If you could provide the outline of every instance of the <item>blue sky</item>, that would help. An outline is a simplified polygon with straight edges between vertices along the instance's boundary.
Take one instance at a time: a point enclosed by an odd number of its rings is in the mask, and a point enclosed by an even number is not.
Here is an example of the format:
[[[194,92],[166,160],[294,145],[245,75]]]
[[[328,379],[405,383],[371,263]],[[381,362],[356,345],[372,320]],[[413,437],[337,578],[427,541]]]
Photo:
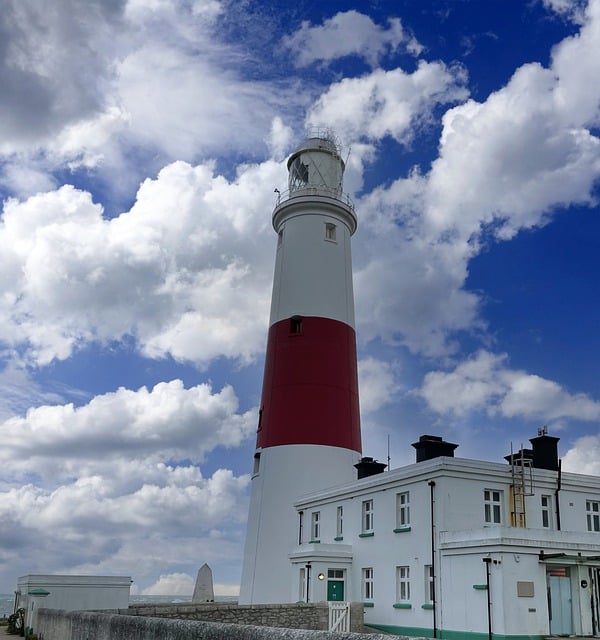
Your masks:
[[[270,223],[275,188],[286,188],[285,160],[310,124],[331,126],[343,143],[347,164],[345,187],[355,200],[359,221],[353,249],[364,453],[385,461],[389,436],[392,467],[413,461],[411,442],[428,432],[460,444],[457,455],[498,461],[545,426],[559,438],[564,469],[600,474],[599,243],[600,1],[540,0],[460,0],[341,2],[236,2],[224,0],[61,0],[43,7],[32,0],[9,0],[0,17],[0,320],[0,591],[10,592],[21,574],[53,572],[131,574],[138,593],[190,594],[198,567],[210,563],[219,594],[237,593],[276,243]]]

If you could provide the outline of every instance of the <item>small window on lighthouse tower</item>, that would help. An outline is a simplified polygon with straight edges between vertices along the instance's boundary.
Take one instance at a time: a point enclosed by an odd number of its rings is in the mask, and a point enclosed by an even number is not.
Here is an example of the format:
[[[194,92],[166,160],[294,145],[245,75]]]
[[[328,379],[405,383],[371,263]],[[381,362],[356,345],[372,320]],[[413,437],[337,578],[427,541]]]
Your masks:
[[[336,241],[336,225],[332,223],[325,223],[325,239],[331,241]]]
[[[299,316],[295,316],[290,319],[290,334],[298,335],[302,334],[302,318]]]
[[[261,455],[260,452],[256,452],[254,456],[253,475],[254,476],[258,475],[259,474],[260,466],[260,459]]]

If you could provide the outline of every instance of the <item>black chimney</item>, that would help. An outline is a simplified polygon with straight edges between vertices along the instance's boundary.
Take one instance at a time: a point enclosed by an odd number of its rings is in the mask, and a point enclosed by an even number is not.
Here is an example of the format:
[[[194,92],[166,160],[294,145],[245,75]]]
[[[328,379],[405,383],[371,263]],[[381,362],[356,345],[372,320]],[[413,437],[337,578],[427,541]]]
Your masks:
[[[530,439],[533,451],[533,467],[535,468],[559,471],[558,444],[560,438],[546,435],[543,430],[538,436]]]
[[[459,445],[447,442],[445,442],[440,436],[426,435],[421,435],[418,442],[411,444],[416,450],[416,463],[439,457],[454,457],[454,451]]]
[[[354,465],[358,472],[358,479],[369,477],[383,472],[387,465],[383,463],[378,462],[371,457],[362,457],[358,463]]]

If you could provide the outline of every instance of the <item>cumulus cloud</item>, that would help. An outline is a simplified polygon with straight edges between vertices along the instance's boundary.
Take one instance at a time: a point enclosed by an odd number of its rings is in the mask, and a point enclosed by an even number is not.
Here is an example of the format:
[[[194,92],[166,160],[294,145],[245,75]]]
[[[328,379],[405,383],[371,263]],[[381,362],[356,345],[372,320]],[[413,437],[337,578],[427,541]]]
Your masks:
[[[521,229],[544,224],[547,215],[557,207],[573,203],[589,204],[594,202],[594,187],[600,175],[600,141],[591,130],[598,124],[600,115],[600,90],[594,80],[600,72],[598,49],[600,29],[600,5],[591,1],[586,22],[578,35],[564,40],[554,48],[550,68],[545,68],[537,63],[527,64],[518,69],[506,86],[492,94],[482,104],[471,100],[446,112],[444,116],[439,158],[435,161],[428,182],[425,211],[428,223],[442,235],[450,230],[464,237],[474,236],[493,223],[495,236],[504,239],[510,238]]]
[[[251,78],[241,68],[249,55],[242,42],[224,42],[218,24],[225,10],[221,2],[144,2],[117,0],[106,2],[95,0],[84,4],[68,0],[59,0],[49,8],[28,0],[8,0],[0,18],[0,80],[4,89],[0,98],[0,159],[9,165],[0,175],[0,184],[16,195],[30,195],[51,185],[53,171],[86,169],[102,176],[113,191],[128,192],[142,176],[173,160],[196,161],[222,153],[241,153],[254,158],[267,156],[266,136],[272,121],[280,112],[295,113],[307,99],[283,80],[276,87],[255,77]],[[9,169],[15,160],[22,170],[19,174]]]
[[[156,179],[144,181],[131,210],[107,221],[100,206],[92,202],[91,195],[68,186],[21,201],[7,200],[0,228],[1,265],[0,288],[0,315],[5,329],[1,340],[8,346],[25,345],[30,360],[38,364],[68,357],[79,344],[92,340],[106,341],[132,335],[138,338],[141,351],[155,358],[170,354],[177,359],[194,361],[200,365],[222,355],[248,363],[263,343],[272,270],[270,217],[273,186],[285,183],[285,168],[276,162],[240,167],[237,177],[231,182],[215,174],[210,163],[195,167],[179,162],[164,168]]]
[[[48,139],[58,130],[72,122],[101,110],[104,105],[104,94],[110,74],[108,60],[122,24],[124,1],[118,0],[108,2],[92,0],[83,4],[66,0],[60,0],[49,5],[17,0],[8,0],[4,5],[0,17],[0,82],[3,88],[0,98],[0,154],[26,149]]]
[[[143,387],[136,391],[121,388],[114,392],[95,397],[86,405],[75,407],[71,404],[50,406],[46,405],[30,409],[24,417],[12,417],[1,425],[3,446],[0,455],[3,469],[0,476],[8,480],[26,479],[34,467],[36,474],[49,483],[67,481],[83,471],[91,476],[102,473],[103,466],[110,460],[114,471],[113,479],[105,488],[124,481],[132,485],[139,481],[136,475],[136,463],[129,462],[132,455],[144,457],[145,463],[139,468],[140,474],[147,474],[146,465],[153,463],[157,465],[163,460],[201,462],[207,452],[218,446],[236,447],[253,432],[255,426],[254,411],[237,414],[238,399],[230,386],[215,394],[207,383],[186,390],[180,380],[160,383],[150,390]],[[168,476],[170,484],[175,482],[182,470],[158,467],[155,474]],[[124,476],[115,467],[127,460],[127,469]],[[55,466],[57,456],[61,461],[60,467]]]
[[[376,140],[389,136],[399,141],[406,141],[411,138],[417,125],[427,121],[434,106],[463,100],[469,95],[465,87],[466,76],[462,67],[448,67],[442,63],[420,61],[415,72],[409,73],[397,68],[389,71],[378,69],[361,77],[344,79],[331,85],[319,98],[309,112],[308,120],[312,122],[325,122],[348,142],[361,139]]]
[[[70,405],[43,406],[29,410],[24,417],[7,419],[0,426],[2,441],[0,487],[0,545],[4,550],[3,565],[18,572],[22,549],[43,533],[45,543],[41,554],[28,554],[28,571],[111,572],[118,566],[142,579],[159,572],[162,564],[192,568],[198,563],[196,553],[207,559],[240,558],[240,530],[246,515],[247,475],[236,477],[230,470],[218,469],[205,478],[198,465],[207,453],[218,447],[238,447],[255,429],[255,411],[239,414],[237,398],[229,386],[214,394],[207,384],[186,389],[179,380],[136,391],[125,389],[99,396],[77,409]],[[177,553],[165,551],[168,545],[176,547]]]
[[[203,479],[196,468],[184,468],[178,472],[149,473],[147,482],[134,491],[112,492],[111,485],[112,465],[107,464],[103,475],[82,476],[73,482],[50,490],[31,484],[2,491],[0,505],[0,541],[3,551],[1,575],[4,579],[27,571],[45,573],[113,573],[117,571],[132,575],[138,585],[148,585],[166,567],[192,573],[197,569],[200,560],[235,564],[240,562],[242,527],[247,512],[246,491],[249,477],[235,478],[231,471],[219,470],[207,479]],[[234,565],[232,574],[223,577],[234,580],[240,577]],[[27,567],[22,566],[26,548]],[[174,474],[180,476],[174,481],[168,479]],[[34,542],[44,539],[42,548]]]
[[[564,471],[576,473],[589,474],[595,476],[600,476],[600,436],[596,435],[591,435],[582,437],[576,439],[571,447],[562,457],[562,467]]]
[[[507,355],[480,351],[471,358],[461,363],[450,371],[432,371],[427,374],[418,393],[435,413],[462,416],[474,411],[484,411],[490,416],[499,415],[509,418],[522,418],[547,422],[571,419],[596,422],[600,417],[600,403],[582,393],[572,394],[553,381],[519,370],[512,370],[506,367]]]
[[[438,156],[428,171],[416,166],[406,175],[363,196],[358,203],[361,240],[356,246],[357,319],[366,340],[379,335],[391,343],[402,343],[414,352],[433,356],[453,353],[459,333],[485,330],[477,294],[465,290],[469,262],[489,240],[508,240],[521,230],[546,224],[557,209],[573,204],[594,205],[600,170],[600,142],[595,133],[600,117],[600,91],[594,79],[600,72],[600,2],[590,2],[581,32],[556,45],[548,69],[537,63],[522,65],[505,86],[480,103],[471,99],[445,111]],[[380,71],[363,78],[346,79],[330,88],[316,104],[313,112],[327,114],[352,136],[365,129],[376,141],[387,134],[402,142],[411,136],[425,105],[425,111],[438,101],[459,101],[466,96],[459,76],[437,63],[422,63],[414,74]],[[383,91],[387,84],[404,88],[396,93]],[[409,85],[428,88],[411,95]],[[416,81],[420,71],[425,75],[422,84]]]
[[[283,45],[292,52],[296,66],[301,67],[307,66],[315,62],[327,62],[350,55],[354,55],[364,58],[373,68],[385,54],[397,50],[402,43],[410,53],[417,54],[423,49],[413,36],[405,31],[400,20],[396,18],[389,18],[387,28],[375,24],[369,17],[354,10],[338,13],[316,26],[307,21],[303,21],[299,30],[283,39]]]
[[[189,575],[185,573],[173,573],[171,574],[160,575],[159,579],[152,585],[142,590],[142,594],[147,595],[168,595],[191,596],[194,590],[195,580]]]
[[[360,393],[360,407],[362,415],[376,411],[391,401],[399,388],[394,364],[382,361],[372,357],[367,357],[360,360],[358,364],[359,385]]]

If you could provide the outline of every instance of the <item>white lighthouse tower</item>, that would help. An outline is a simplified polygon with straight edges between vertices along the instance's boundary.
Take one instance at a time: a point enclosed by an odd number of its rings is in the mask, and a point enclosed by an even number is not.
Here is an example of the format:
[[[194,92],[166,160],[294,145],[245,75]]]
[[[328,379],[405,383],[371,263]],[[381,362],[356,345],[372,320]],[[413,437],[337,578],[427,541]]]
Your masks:
[[[354,209],[342,192],[344,165],[336,139],[329,130],[313,130],[288,160],[289,190],[280,197],[273,213],[273,226],[278,236],[270,321],[254,466],[240,597],[240,603],[273,603],[295,601],[290,586],[291,567],[289,555],[298,542],[310,540],[315,523],[299,523],[292,503],[297,497],[310,491],[351,481],[357,476],[353,466],[360,458],[361,446],[350,239],[358,225]]]

